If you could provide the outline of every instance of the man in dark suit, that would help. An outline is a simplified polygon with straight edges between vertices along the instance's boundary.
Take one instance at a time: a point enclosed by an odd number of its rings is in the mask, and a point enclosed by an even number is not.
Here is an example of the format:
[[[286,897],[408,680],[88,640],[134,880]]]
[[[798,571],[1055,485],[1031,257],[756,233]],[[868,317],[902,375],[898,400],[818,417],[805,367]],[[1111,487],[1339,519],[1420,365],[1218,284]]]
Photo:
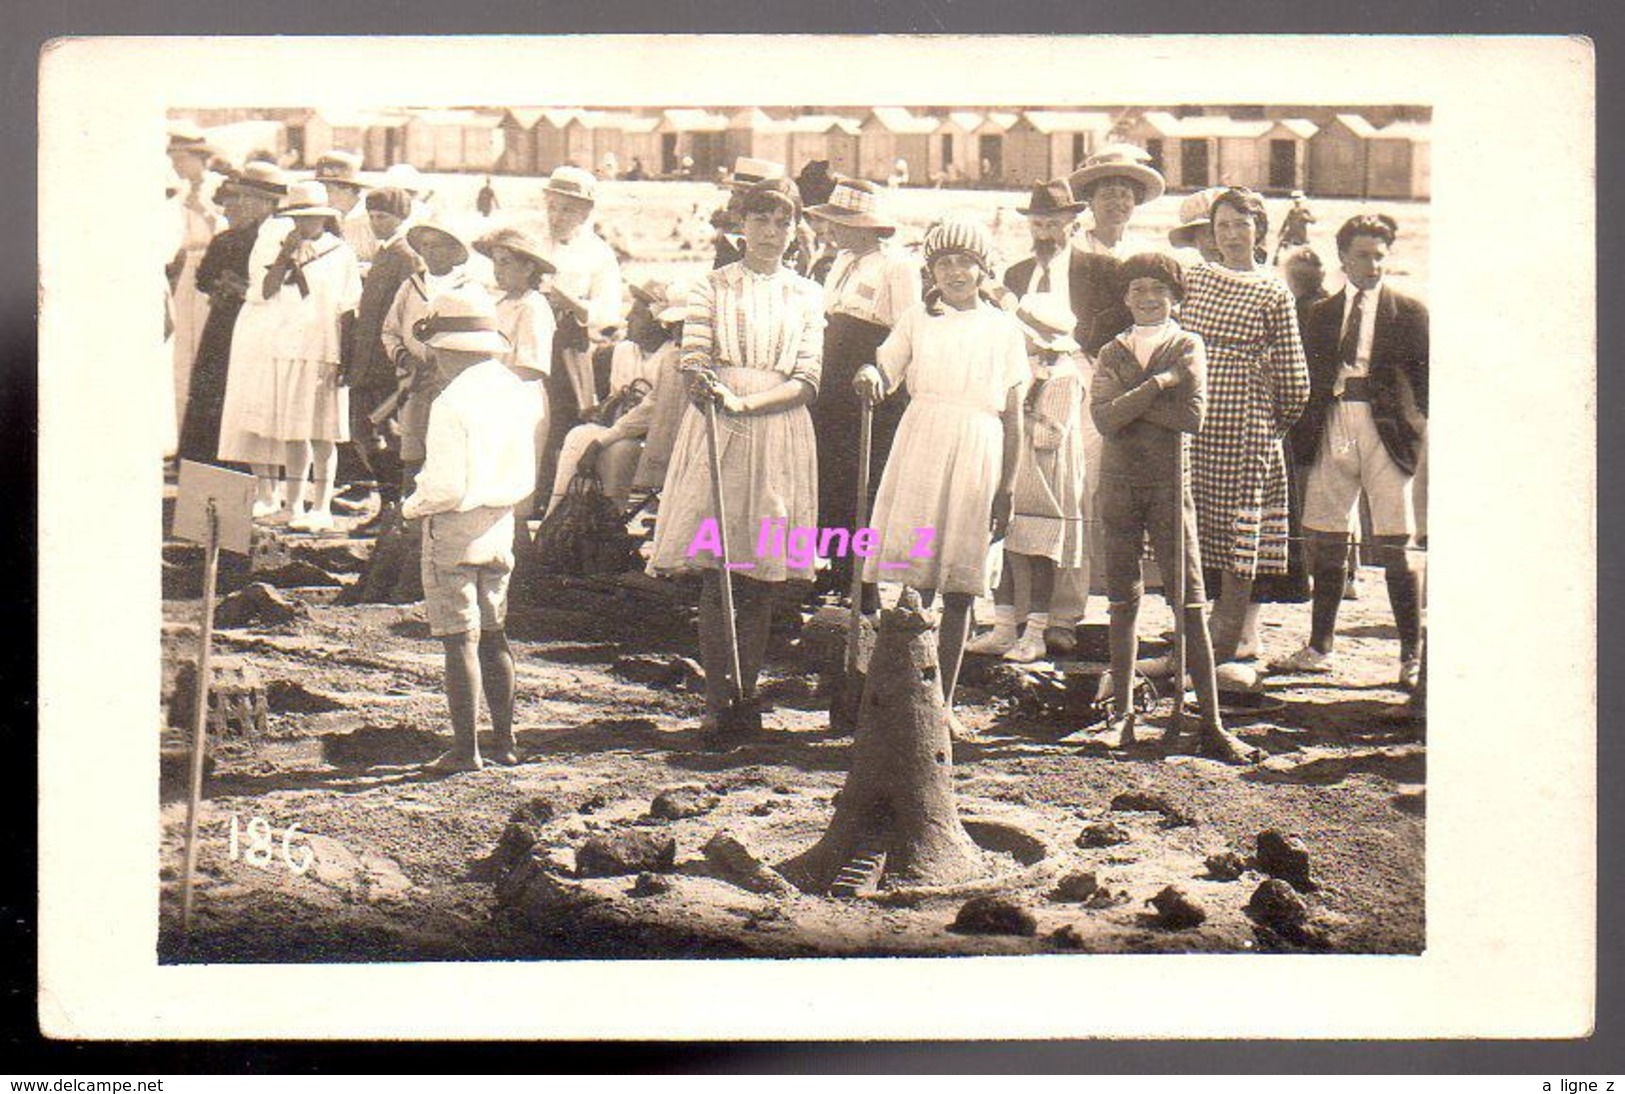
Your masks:
[[[1029,205],[1019,210],[1026,218],[1033,243],[1033,254],[1013,264],[1004,272],[1003,285],[1018,300],[1034,293],[1061,293],[1068,298],[1077,324],[1073,335],[1091,357],[1122,329],[1098,330],[1097,318],[1122,304],[1117,291],[1117,260],[1107,255],[1086,253],[1071,246],[1079,213],[1087,206],[1074,200],[1068,180],[1059,179],[1034,186]]]
[[[1296,459],[1309,467],[1303,517],[1308,562],[1314,585],[1311,636],[1305,646],[1273,667],[1292,672],[1330,671],[1336,621],[1343,593],[1351,513],[1363,489],[1370,502],[1375,542],[1385,573],[1401,647],[1399,685],[1408,691],[1416,686],[1420,665],[1420,568],[1411,546],[1418,531],[1412,485],[1425,438],[1428,407],[1429,323],[1426,306],[1383,283],[1383,265],[1398,233],[1396,221],[1385,215],[1359,215],[1346,222],[1336,235],[1339,259],[1348,282],[1342,291],[1310,308],[1303,335],[1311,382],[1310,400],[1291,438]]]

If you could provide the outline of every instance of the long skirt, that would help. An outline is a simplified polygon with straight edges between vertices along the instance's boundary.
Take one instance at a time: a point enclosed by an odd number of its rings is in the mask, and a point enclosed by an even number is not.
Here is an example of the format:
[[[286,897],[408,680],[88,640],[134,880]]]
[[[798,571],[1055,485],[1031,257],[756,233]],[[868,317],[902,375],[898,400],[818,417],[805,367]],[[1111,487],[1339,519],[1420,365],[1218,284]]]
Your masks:
[[[810,417],[805,406],[776,413],[750,416],[716,415],[729,562],[738,573],[760,581],[813,580],[814,560],[788,548],[788,531],[817,525],[817,450]],[[704,414],[696,410],[683,415],[664,487],[649,569],[654,575],[713,569],[721,564],[710,533],[718,529]],[[772,389],[785,381],[785,375],[774,371],[728,367],[717,370],[720,380],[738,395],[749,395]],[[775,528],[786,528],[785,547],[775,546],[770,532]],[[763,548],[763,525],[769,526],[768,546]]]
[[[285,442],[309,441],[344,442],[349,441],[349,389],[338,385],[339,363],[296,358],[276,357],[272,361],[270,398],[260,406],[260,414],[253,427],[258,434]]]
[[[270,465],[281,464],[286,448],[281,440],[259,431],[264,409],[275,391],[274,362],[269,348],[274,337],[277,318],[276,310],[264,305],[252,306],[245,305],[238,314],[232,338],[220,424],[217,457],[220,461]]]
[[[190,389],[190,378],[202,333],[209,314],[210,300],[197,286],[196,274],[204,252],[203,248],[184,251],[184,262],[172,295],[174,328],[171,345],[174,376],[175,421],[184,420]]]

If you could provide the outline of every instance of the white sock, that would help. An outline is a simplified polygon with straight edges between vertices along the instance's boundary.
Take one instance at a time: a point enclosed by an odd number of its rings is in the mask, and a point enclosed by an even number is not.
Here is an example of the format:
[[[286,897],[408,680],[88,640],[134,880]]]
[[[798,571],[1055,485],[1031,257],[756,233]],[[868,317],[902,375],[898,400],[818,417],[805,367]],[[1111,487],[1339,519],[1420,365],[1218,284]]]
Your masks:
[[[1017,629],[1016,605],[995,604],[994,620],[994,631],[1014,633]]]
[[[1047,612],[1029,613],[1024,627],[1023,634],[1033,634],[1041,637],[1049,624],[1049,616]]]

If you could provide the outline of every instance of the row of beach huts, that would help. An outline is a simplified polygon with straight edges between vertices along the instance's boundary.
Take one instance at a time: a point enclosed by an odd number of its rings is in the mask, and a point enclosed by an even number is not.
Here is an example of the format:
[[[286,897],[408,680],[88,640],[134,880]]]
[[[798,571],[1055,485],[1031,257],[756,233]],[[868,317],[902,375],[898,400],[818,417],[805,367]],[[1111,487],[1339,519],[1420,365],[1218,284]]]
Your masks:
[[[567,162],[603,173],[710,179],[741,155],[785,163],[794,174],[809,161],[826,160],[834,173],[883,181],[896,178],[910,185],[973,185],[1017,188],[1068,173],[1103,144],[1121,140],[1143,147],[1174,190],[1192,190],[1215,185],[1242,185],[1277,194],[1299,189],[1317,195],[1393,199],[1427,199],[1431,189],[1431,128],[1424,113],[1390,109],[1373,112],[1381,126],[1356,109],[1308,108],[1299,116],[1266,116],[1256,108],[1225,112],[1125,107],[1071,110],[929,110],[881,106],[843,112],[684,108],[635,111],[535,107],[498,109],[270,110],[219,118],[219,132],[273,151],[294,166],[307,166],[333,147],[360,151],[370,171],[405,161],[425,171],[542,175]],[[189,114],[209,126],[208,110]]]

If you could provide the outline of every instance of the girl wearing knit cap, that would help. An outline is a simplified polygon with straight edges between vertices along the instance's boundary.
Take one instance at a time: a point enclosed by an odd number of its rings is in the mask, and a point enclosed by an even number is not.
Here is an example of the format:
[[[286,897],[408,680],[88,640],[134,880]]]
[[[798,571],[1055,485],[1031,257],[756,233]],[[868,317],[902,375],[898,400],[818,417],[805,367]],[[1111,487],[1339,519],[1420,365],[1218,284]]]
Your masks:
[[[1029,374],[1024,335],[1018,323],[979,292],[990,273],[990,238],[981,223],[950,219],[931,227],[924,240],[925,259],[934,284],[924,302],[908,309],[876,354],[876,364],[861,368],[852,382],[860,395],[875,402],[906,384],[910,398],[881,481],[871,524],[880,536],[879,552],[865,562],[864,581],[900,581],[921,591],[925,603],[944,594],[938,647],[944,695],[951,706],[974,598],[985,594],[989,541],[1003,538],[1010,517],[1013,486],[1022,444],[1022,396]]]

